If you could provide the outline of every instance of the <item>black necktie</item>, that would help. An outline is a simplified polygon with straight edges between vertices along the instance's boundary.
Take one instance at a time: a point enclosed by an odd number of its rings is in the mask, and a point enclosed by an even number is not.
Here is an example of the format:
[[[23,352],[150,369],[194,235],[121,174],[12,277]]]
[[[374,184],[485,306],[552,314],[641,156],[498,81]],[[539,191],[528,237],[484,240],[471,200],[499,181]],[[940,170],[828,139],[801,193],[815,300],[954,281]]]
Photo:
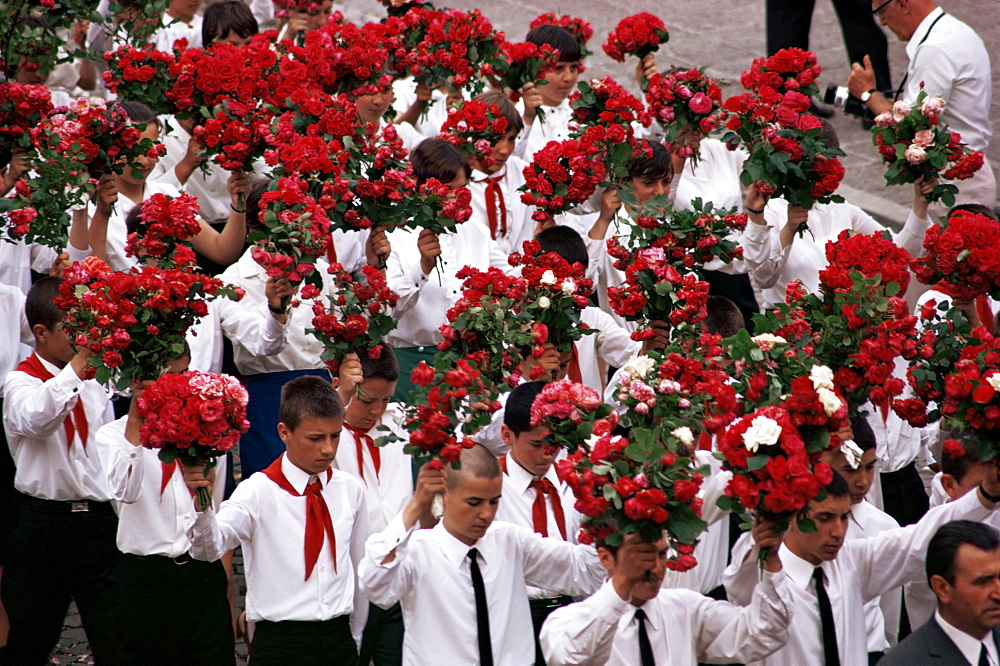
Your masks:
[[[478,552],[476,548],[472,548],[467,552],[470,559],[470,569],[475,598],[480,659],[481,666],[493,666],[493,658],[491,644],[488,607],[484,583],[477,559]]]
[[[981,650],[978,661],[978,666],[990,666],[990,663],[987,649],[985,644],[981,644]]]
[[[644,610],[640,608],[635,611],[635,617],[638,622],[638,631],[641,666],[655,666],[655,661],[646,628],[645,621],[646,615]]]
[[[813,577],[816,583],[816,590],[822,629],[823,646],[825,657],[825,666],[840,666],[836,629],[834,622],[831,604],[825,588],[823,572],[822,567],[815,567]]]

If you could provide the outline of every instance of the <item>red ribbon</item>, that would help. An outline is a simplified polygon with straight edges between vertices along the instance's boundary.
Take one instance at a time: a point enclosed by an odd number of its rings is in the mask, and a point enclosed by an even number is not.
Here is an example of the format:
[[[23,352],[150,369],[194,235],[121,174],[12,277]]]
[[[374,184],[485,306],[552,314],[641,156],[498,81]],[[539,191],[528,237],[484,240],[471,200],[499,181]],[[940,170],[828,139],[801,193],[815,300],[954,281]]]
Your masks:
[[[364,463],[363,449],[366,445],[371,456],[375,470],[377,479],[380,471],[380,450],[375,444],[374,440],[366,431],[356,428],[345,422],[344,427],[351,432],[355,439],[359,472],[361,479],[364,480]]]
[[[548,538],[547,519],[545,504],[545,495],[548,495],[556,523],[563,540],[566,540],[566,533],[565,518],[560,496],[554,484],[548,479],[533,478],[528,487],[535,489],[536,493],[532,506],[532,519],[534,532]],[[498,459],[504,474],[508,476],[507,457],[506,455]]]
[[[569,362],[568,371],[567,375],[570,380],[577,383],[582,383],[582,376],[579,361],[579,355],[577,347],[575,343],[572,343]]]
[[[500,187],[500,182],[504,177],[505,173],[496,177],[486,179],[485,201],[488,221],[491,237],[493,240],[497,240],[497,231],[498,227],[497,212],[497,208],[499,208],[500,214],[500,236],[505,237],[507,234],[507,213],[505,199],[502,191]]]
[[[304,541],[305,571],[305,580],[309,579],[321,552],[325,537],[329,538],[335,573],[337,569],[337,558],[335,534],[330,513],[322,493],[323,486],[318,480],[308,485],[303,493],[297,492],[282,472],[281,466],[284,454],[278,458],[262,472],[285,491],[295,496],[304,496],[306,500],[306,523]],[[327,483],[332,475],[332,470],[327,469]]]
[[[82,396],[78,396],[77,401],[70,412],[62,422],[67,439],[67,450],[71,449],[77,430],[80,434],[80,438],[85,452],[89,435],[89,426],[83,402]],[[23,372],[44,382],[54,378],[53,374],[46,369],[34,352],[17,366],[17,370]]]

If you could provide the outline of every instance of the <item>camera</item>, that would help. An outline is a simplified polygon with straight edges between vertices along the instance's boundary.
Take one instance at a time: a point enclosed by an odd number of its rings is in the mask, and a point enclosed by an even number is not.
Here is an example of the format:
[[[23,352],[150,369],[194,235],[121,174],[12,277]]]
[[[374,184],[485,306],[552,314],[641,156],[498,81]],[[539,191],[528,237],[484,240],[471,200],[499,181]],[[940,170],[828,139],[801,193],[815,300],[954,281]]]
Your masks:
[[[850,95],[846,86],[838,86],[832,84],[827,87],[824,97],[824,103],[839,108],[848,114],[864,119],[873,119],[874,115],[862,101],[856,97]]]

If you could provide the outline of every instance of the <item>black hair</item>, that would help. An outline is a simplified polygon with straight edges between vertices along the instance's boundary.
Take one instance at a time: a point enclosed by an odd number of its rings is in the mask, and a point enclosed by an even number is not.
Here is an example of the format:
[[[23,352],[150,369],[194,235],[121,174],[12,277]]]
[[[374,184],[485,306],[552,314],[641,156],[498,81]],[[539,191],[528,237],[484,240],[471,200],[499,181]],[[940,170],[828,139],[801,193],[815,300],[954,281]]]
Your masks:
[[[824,489],[828,498],[837,498],[850,496],[850,489],[848,483],[840,473],[835,470],[832,470],[833,477],[830,482],[826,485]]]
[[[543,230],[535,236],[535,240],[540,244],[543,253],[554,252],[571,264],[579,263],[586,269],[589,265],[589,258],[585,243],[579,233],[570,227],[561,225],[556,225]]]
[[[955,585],[955,562],[959,548],[966,544],[983,551],[992,552],[1000,550],[1000,533],[990,525],[968,520],[956,520],[945,524],[938,529],[928,544],[925,563],[925,571],[928,583],[935,574],[941,576],[950,584]]]
[[[875,434],[871,426],[864,417],[854,417],[850,419],[853,436],[853,440],[858,447],[863,451],[876,449],[877,443]]]
[[[506,119],[508,123],[507,133],[513,131],[515,135],[519,134],[524,128],[524,120],[514,104],[503,90],[490,90],[477,95],[473,100],[482,101],[489,105],[496,105],[500,115]]]
[[[364,379],[381,379],[391,383],[398,380],[400,373],[398,361],[392,347],[382,342],[380,355],[376,358],[372,358],[365,350],[358,350],[358,355]]]
[[[964,211],[985,216],[996,222],[1000,221],[995,211],[986,205],[973,203],[966,203],[953,206],[947,213],[947,217],[950,218],[957,213]]]
[[[230,32],[234,32],[241,38],[247,38],[259,33],[259,27],[257,21],[249,7],[241,0],[225,0],[211,4],[203,14],[202,37],[203,44],[206,48],[217,41],[225,38]]]
[[[838,135],[833,125],[825,119],[820,118],[821,128],[820,139],[825,146],[830,149],[840,149],[840,143]]]
[[[939,442],[943,443],[946,439],[952,439],[958,442],[963,448],[964,452],[961,456],[953,457],[942,451],[939,457],[941,473],[951,475],[957,482],[961,483],[969,472],[980,463],[980,446],[977,438],[966,435],[963,431],[955,430],[946,431],[942,430],[939,436]]]
[[[559,62],[575,62],[580,61],[581,57],[580,43],[576,37],[563,27],[549,24],[544,24],[531,29],[526,36],[526,41],[539,46],[546,44],[559,51]]]
[[[128,101],[117,101],[113,104],[120,109],[129,119],[133,124],[144,125],[154,124],[161,129],[160,121],[153,110],[148,106],[140,102]]]
[[[410,161],[412,165],[414,174],[420,185],[432,178],[436,179],[444,184],[454,181],[463,172],[467,178],[471,178],[472,170],[466,159],[454,145],[446,140],[438,138],[429,138],[420,142],[410,154]]]
[[[64,281],[61,277],[53,276],[45,276],[34,283],[28,291],[25,302],[25,314],[29,327],[33,329],[37,325],[42,325],[52,331],[63,319],[63,311],[55,304],[55,300],[59,293],[60,284]]]
[[[267,232],[267,228],[262,219],[262,213],[260,205],[262,195],[267,191],[272,181],[266,179],[262,179],[252,184],[249,192],[246,198],[246,222],[247,232]]]
[[[510,392],[504,407],[504,425],[516,436],[532,429],[530,411],[536,397],[545,386],[545,382],[536,381],[523,383]]]
[[[745,328],[745,320],[738,306],[732,300],[720,295],[709,295],[706,302],[707,316],[704,322],[708,332],[721,335],[724,339],[735,335],[741,330]]]
[[[316,375],[303,375],[286,383],[281,390],[278,420],[293,432],[300,424],[304,418],[338,419],[344,416],[345,410],[339,395],[330,382]]]
[[[674,174],[671,153],[661,142],[643,140],[638,143],[643,144],[652,152],[649,157],[644,156],[633,159],[629,165],[628,172],[630,178],[644,178],[655,179],[672,178]]]

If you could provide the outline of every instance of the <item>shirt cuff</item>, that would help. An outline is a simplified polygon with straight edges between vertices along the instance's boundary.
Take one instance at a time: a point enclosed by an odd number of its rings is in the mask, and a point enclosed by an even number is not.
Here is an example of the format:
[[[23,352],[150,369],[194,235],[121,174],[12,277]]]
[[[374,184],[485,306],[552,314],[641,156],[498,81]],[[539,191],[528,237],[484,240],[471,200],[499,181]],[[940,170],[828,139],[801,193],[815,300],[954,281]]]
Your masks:
[[[592,596],[589,601],[592,605],[598,617],[610,624],[615,623],[622,617],[629,608],[630,604],[619,596],[615,588],[612,580],[608,579]]]
[[[70,396],[79,394],[83,386],[84,382],[76,373],[71,364],[67,364],[51,381],[54,388],[60,393]]]
[[[411,535],[420,528],[418,520],[413,526],[408,529],[404,526],[403,518],[404,508],[391,520],[385,529],[374,538],[369,540],[370,550],[369,554],[380,567],[387,569],[393,568],[400,559],[400,552],[405,550]],[[397,556],[389,562],[382,563],[394,550]]]
[[[750,240],[756,242],[763,242],[770,235],[772,227],[770,224],[760,225],[753,222],[748,222],[743,232],[745,237]]]

